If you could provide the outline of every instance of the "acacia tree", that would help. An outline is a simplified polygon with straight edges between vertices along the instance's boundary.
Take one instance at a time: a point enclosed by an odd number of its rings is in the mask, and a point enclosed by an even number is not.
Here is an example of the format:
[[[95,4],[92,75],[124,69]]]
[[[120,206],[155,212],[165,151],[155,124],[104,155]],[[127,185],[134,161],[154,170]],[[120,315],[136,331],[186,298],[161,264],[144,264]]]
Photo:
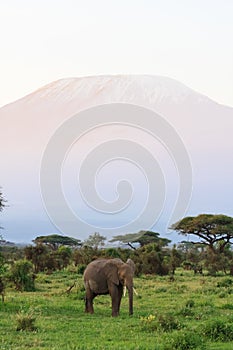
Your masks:
[[[171,229],[178,231],[178,233],[185,235],[193,235],[201,239],[197,242],[191,242],[194,244],[198,244],[207,245],[213,252],[217,252],[222,253],[227,245],[232,243],[231,241],[233,238],[233,218],[225,215],[202,214],[195,217],[187,217],[172,225]]]
[[[53,235],[41,236],[37,237],[33,242],[36,244],[43,244],[50,247],[53,250],[58,250],[59,247],[64,246],[76,247],[81,245],[81,241],[79,239],[71,238],[73,237],[64,236],[56,234],[51,234]]]
[[[34,272],[37,273],[40,271],[53,271],[57,269],[61,269],[67,266],[71,260],[72,252],[71,248],[76,247],[81,245],[81,241],[78,239],[54,234],[52,235],[44,236],[40,236],[33,240],[36,246],[29,246],[25,247],[24,252],[26,259],[31,261],[34,266]]]
[[[122,235],[114,236],[112,240],[110,240],[110,242],[114,242],[118,241],[128,245],[132,249],[136,250],[135,246],[132,244],[137,243],[139,243],[140,247],[142,247],[148,244],[155,243],[160,244],[158,245],[164,246],[168,245],[171,241],[165,238],[163,238],[159,237],[159,233],[151,231],[148,231],[142,230],[137,233],[133,233]]]
[[[198,241],[194,241],[191,243],[196,244],[203,245],[207,247],[207,260],[209,265],[214,260],[215,270],[216,272],[218,266],[220,267],[223,255],[227,252],[227,248],[232,244],[233,234],[233,218],[225,215],[201,214],[195,217],[187,217],[172,225],[170,228],[185,236],[190,235],[198,238]],[[232,265],[232,257],[228,259],[230,270]],[[208,258],[211,254],[212,259]]]

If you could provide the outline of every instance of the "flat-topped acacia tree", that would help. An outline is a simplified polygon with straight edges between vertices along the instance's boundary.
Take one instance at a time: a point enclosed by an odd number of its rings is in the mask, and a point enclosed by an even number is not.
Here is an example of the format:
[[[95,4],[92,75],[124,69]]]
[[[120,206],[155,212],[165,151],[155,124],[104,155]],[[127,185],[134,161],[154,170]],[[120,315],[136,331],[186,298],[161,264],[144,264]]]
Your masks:
[[[43,244],[49,246],[51,249],[56,250],[61,246],[67,246],[74,247],[81,246],[81,241],[72,237],[64,236],[56,234],[50,234],[52,235],[40,236],[36,237],[36,239],[32,241],[37,244]]]
[[[222,214],[215,215],[211,214],[201,214],[195,217],[187,217],[172,225],[170,229],[174,230],[183,235],[188,236],[188,234],[191,238],[198,238],[198,241],[191,241],[194,245],[206,247],[206,254],[204,263],[210,274],[215,275],[216,272],[221,270],[225,272],[230,269],[230,274],[233,275],[233,254],[231,248],[233,237],[233,218]]]
[[[159,233],[151,231],[148,231],[142,230],[137,233],[131,233],[123,235],[114,236],[110,241],[111,242],[116,242],[118,241],[128,245],[131,248],[135,250],[136,249],[134,245],[132,244],[139,244],[141,248],[142,247],[148,244],[152,243],[156,243],[160,245],[160,246],[164,246],[168,245],[171,241],[165,238],[161,238]]]
[[[214,253],[223,253],[227,245],[232,244],[233,236],[233,218],[222,214],[217,215],[209,214],[201,214],[195,217],[187,217],[172,225],[170,229],[174,230],[181,234],[186,236],[189,235],[195,236],[199,238],[198,242],[191,242],[194,244],[200,244],[208,246]]]

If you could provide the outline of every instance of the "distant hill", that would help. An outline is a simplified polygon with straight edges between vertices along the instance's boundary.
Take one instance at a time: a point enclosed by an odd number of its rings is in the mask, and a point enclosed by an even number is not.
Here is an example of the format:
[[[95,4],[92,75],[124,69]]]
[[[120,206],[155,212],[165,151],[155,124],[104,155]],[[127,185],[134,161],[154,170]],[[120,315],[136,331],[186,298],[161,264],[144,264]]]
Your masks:
[[[16,246],[16,244],[15,243],[4,240],[0,240],[0,246]]]

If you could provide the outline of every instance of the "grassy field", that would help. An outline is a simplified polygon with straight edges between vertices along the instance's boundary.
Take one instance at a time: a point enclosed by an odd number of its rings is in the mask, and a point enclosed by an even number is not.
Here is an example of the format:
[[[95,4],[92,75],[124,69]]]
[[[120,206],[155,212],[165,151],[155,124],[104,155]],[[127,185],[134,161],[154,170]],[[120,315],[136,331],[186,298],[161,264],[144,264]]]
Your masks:
[[[71,270],[67,270],[50,275],[40,274],[36,278],[36,292],[17,292],[7,287],[5,304],[0,304],[0,349],[8,350],[27,349],[73,350],[78,349],[88,350],[115,349],[139,350],[154,349],[166,350],[181,349],[204,349],[229,350],[233,348],[233,280],[227,276],[211,277],[198,275],[194,276],[192,272],[178,270],[174,281],[170,281],[169,277],[149,276],[143,276],[135,279],[135,286],[139,295],[134,297],[134,316],[128,317],[128,297],[122,298],[121,313],[118,318],[111,318],[110,296],[100,296],[95,299],[95,315],[84,314],[83,287],[82,277]],[[34,319],[35,327],[30,330],[18,330],[25,320]],[[68,295],[66,291],[76,279],[76,285]]]

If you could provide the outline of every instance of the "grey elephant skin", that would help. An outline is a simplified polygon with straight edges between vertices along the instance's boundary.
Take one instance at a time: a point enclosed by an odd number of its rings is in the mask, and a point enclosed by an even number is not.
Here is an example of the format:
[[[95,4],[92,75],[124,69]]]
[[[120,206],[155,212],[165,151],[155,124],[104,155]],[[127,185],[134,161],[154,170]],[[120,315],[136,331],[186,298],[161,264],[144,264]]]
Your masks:
[[[129,297],[129,314],[132,315],[133,313],[133,279],[135,267],[134,262],[129,258],[125,264],[121,259],[115,258],[117,259],[98,259],[90,263],[87,267],[84,272],[84,283],[86,292],[85,299],[85,312],[92,314],[94,312],[93,305],[93,300],[97,295],[110,294],[112,302],[112,316],[114,317],[119,315],[120,306],[123,292],[124,285],[127,288]]]

